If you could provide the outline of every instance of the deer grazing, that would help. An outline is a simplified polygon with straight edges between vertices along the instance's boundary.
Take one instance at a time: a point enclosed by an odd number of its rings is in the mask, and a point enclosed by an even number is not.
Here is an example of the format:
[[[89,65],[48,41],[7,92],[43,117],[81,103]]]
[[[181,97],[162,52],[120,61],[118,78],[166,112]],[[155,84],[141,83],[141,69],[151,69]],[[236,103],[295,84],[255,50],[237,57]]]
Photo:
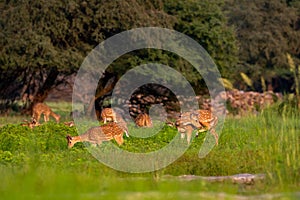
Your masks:
[[[64,126],[65,125],[69,127],[71,127],[75,126],[75,125],[74,121],[67,121],[69,122],[64,122]]]
[[[32,129],[33,128],[40,125],[33,117],[32,120],[30,122],[26,120],[23,121],[25,122],[20,125],[22,126],[27,126]]]
[[[73,136],[67,135],[66,138],[68,141],[68,148],[72,148],[77,142],[89,142],[94,145],[99,145],[104,141],[109,141],[113,139],[120,145],[122,145],[124,141],[123,140],[123,135],[124,131],[122,126],[114,122],[110,123],[108,123],[101,126],[93,127],[91,128],[81,135],[77,136]]]
[[[57,114],[53,112],[51,108],[47,105],[43,103],[37,103],[33,106],[32,111],[33,115],[32,116],[38,123],[42,114],[44,115],[44,121],[47,122],[49,121],[49,117],[51,116],[55,119],[58,124],[60,120],[60,115]]]
[[[149,115],[145,113],[140,113],[135,119],[135,124],[139,127],[152,127],[152,121]]]
[[[190,143],[193,129],[197,129],[197,133],[196,135],[197,137],[199,132],[210,131],[210,132],[215,138],[216,143],[218,146],[218,135],[215,131],[215,127],[217,124],[218,120],[219,119],[210,112],[212,111],[206,110],[198,110],[198,111],[182,113],[180,117],[175,123],[175,125],[178,130],[181,134],[181,138],[184,138],[186,133],[187,137],[187,142]]]

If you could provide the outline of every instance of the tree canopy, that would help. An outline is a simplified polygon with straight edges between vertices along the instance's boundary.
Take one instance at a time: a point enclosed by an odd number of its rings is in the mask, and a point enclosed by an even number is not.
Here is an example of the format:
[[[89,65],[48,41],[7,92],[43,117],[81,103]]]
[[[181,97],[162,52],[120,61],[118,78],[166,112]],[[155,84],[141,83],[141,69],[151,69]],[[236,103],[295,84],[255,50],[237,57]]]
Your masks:
[[[237,59],[235,53],[235,44],[233,31],[226,24],[226,20],[221,10],[222,1],[197,1],[189,0],[189,2],[165,0],[127,0],[113,1],[103,0],[69,1],[57,0],[45,1],[19,0],[0,2],[0,6],[2,11],[0,20],[1,32],[0,50],[1,54],[0,61],[1,68],[0,75],[1,84],[0,85],[1,99],[11,102],[27,97],[26,101],[43,101],[51,90],[58,85],[64,83],[66,77],[76,73],[86,54],[102,41],[113,35],[132,28],[153,26],[169,28],[187,34],[197,41],[212,55],[222,72],[227,73],[227,69],[233,67]],[[124,72],[124,66],[131,65],[153,60],[164,61],[168,64],[172,63],[176,69],[188,69],[186,62],[175,56],[170,56],[166,53],[148,50],[131,53],[118,61],[111,73],[117,76]],[[199,80],[193,79],[193,73],[186,72],[186,75],[191,77],[192,82],[197,85]],[[33,95],[33,99],[28,98]]]
[[[236,37],[239,43],[239,72],[243,72],[247,74],[256,85],[256,89],[261,89],[260,80],[262,76],[266,80],[268,85],[278,91],[288,90],[291,88],[284,88],[284,85],[290,86],[291,82],[290,80],[292,75],[288,63],[286,55],[287,53],[291,54],[294,60],[299,64],[300,58],[300,5],[298,0],[274,0],[270,1],[266,0],[255,0],[251,1],[243,0],[227,0],[225,5],[225,10],[229,19],[229,24],[234,26],[236,31]],[[239,85],[241,82],[237,82]]]
[[[300,60],[300,5],[298,0],[255,0],[251,1],[243,0],[204,0],[200,1],[194,0],[120,0],[116,1],[102,0],[69,1],[65,0],[38,1],[28,0],[7,0],[0,2],[0,53],[0,100],[2,104],[9,104],[22,99],[26,102],[38,102],[44,100],[52,89],[65,82],[68,77],[76,73],[84,59],[93,48],[106,39],[120,32],[134,28],[152,26],[173,29],[190,36],[206,49],[220,70],[221,75],[233,83],[236,88],[246,88],[240,75],[242,72],[250,77],[254,84],[253,89],[262,90],[261,80],[266,80],[268,85],[279,91],[290,90],[293,83],[291,71],[286,57],[287,53],[295,60],[297,66]],[[177,55],[159,50],[145,49],[126,54],[117,59],[106,72],[106,77],[100,80],[98,90],[107,93],[111,92],[111,79],[114,83],[129,69],[137,65],[149,62],[157,62],[171,66],[183,74],[199,92],[205,90],[205,84],[190,64]]]
[[[37,101],[43,101],[47,96],[49,90],[64,82],[63,78],[76,72],[84,58],[97,44],[110,36],[133,27],[146,26],[160,26],[167,27],[172,25],[172,17],[171,17],[152,6],[151,1],[145,4],[140,1],[133,0],[129,1],[64,1],[59,0],[47,1],[34,1],[26,0],[24,1],[11,1],[1,2],[1,6],[2,10],[0,22],[1,28],[1,56],[0,60],[1,68],[0,76],[1,80],[0,90],[2,94],[2,98],[17,99],[27,93],[34,96]]]

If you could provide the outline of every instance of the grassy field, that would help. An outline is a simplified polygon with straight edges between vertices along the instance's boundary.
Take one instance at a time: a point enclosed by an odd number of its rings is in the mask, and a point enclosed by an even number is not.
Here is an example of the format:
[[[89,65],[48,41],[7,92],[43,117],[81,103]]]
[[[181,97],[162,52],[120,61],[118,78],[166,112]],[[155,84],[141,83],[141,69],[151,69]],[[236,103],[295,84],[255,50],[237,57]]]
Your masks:
[[[153,199],[233,199],[300,199],[300,117],[298,112],[288,106],[276,106],[263,111],[258,115],[239,118],[227,117],[220,138],[219,145],[214,147],[212,151],[203,159],[198,158],[198,152],[205,137],[205,133],[195,138],[187,151],[173,163],[165,168],[151,173],[133,174],[116,171],[102,164],[90,154],[82,143],[77,144],[71,149],[67,149],[66,134],[77,135],[76,127],[68,127],[61,123],[57,124],[53,121],[33,129],[19,126],[25,116],[8,116],[0,118],[0,171],[1,175],[0,190],[0,199]],[[176,130],[170,127],[165,127],[158,136],[147,139],[133,138],[135,137],[126,138],[122,148],[134,152],[154,150],[168,143],[176,133]],[[219,176],[233,175],[241,173],[264,174],[266,178],[253,184],[235,184],[229,181],[221,182],[210,182],[199,179],[193,180],[183,180],[178,177],[182,175]],[[61,120],[70,120],[68,115],[71,108],[67,103],[56,104],[52,103],[51,108],[63,116]],[[134,126],[129,125],[129,132]]]

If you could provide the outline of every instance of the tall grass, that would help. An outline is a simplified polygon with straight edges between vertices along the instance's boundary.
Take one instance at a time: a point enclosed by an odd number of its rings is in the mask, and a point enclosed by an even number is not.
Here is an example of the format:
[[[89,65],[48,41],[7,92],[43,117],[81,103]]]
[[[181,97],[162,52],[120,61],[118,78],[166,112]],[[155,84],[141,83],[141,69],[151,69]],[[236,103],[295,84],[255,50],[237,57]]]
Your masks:
[[[267,193],[286,193],[299,191],[300,185],[300,164],[299,160],[300,152],[300,116],[296,109],[288,105],[283,105],[266,109],[256,116],[252,115],[240,118],[227,117],[220,138],[219,145],[214,147],[208,155],[201,160],[198,156],[198,152],[205,138],[205,133],[194,139],[191,145],[184,155],[167,167],[156,172],[140,174],[131,174],[116,171],[100,163],[89,153],[84,145],[80,143],[75,145],[71,150],[67,149],[67,142],[65,138],[66,134],[77,135],[76,128],[50,122],[32,130],[27,127],[22,127],[18,125],[9,124],[0,128],[0,171],[1,175],[0,190],[0,199],[97,199],[101,198],[116,199],[180,199],[184,198],[195,199],[206,197],[212,199],[217,198],[220,193],[229,195],[226,199],[236,198],[230,195],[255,195]],[[210,176],[233,175],[239,173],[266,174],[266,179],[251,186],[233,184],[229,182],[219,183],[211,183],[200,180],[187,182],[174,179],[166,179],[165,175],[178,175],[189,174],[203,176]],[[125,138],[123,149],[134,152],[140,151],[145,152],[155,150],[169,141],[177,131],[169,127],[165,127],[159,135],[147,139],[131,138]],[[133,131],[133,125],[129,124],[129,129]]]
[[[280,190],[294,191],[298,189],[300,185],[300,164],[299,160],[300,152],[300,117],[295,108],[287,108],[282,112],[278,112],[278,106],[265,110],[257,116],[250,115],[242,118],[227,118],[225,122],[224,128],[220,138],[220,144],[213,149],[204,159],[196,159],[199,148],[205,136],[203,134],[200,138],[196,138],[188,152],[176,162],[165,170],[165,172],[178,175],[185,173],[207,176],[213,175],[217,176],[224,175],[230,175],[240,173],[266,174],[266,189],[270,192]]]

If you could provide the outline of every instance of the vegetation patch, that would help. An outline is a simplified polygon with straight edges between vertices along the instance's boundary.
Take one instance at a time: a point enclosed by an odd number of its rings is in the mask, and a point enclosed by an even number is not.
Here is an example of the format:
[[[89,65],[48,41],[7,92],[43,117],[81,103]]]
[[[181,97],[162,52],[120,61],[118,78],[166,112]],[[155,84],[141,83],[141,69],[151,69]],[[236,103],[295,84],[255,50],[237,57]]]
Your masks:
[[[67,148],[66,134],[78,135],[76,127],[68,127],[62,123],[56,123],[52,121],[32,129],[15,124],[8,124],[0,127],[0,171],[3,176],[0,186],[0,199],[17,199],[21,194],[31,198],[40,197],[47,198],[56,197],[61,200],[65,196],[79,199],[103,197],[121,198],[124,193],[136,195],[140,192],[147,192],[156,191],[159,198],[171,192],[183,192],[196,199],[196,193],[203,192],[221,192],[236,195],[249,195],[270,193],[297,192],[300,184],[300,165],[298,161],[300,150],[299,114],[290,111],[288,106],[284,112],[279,112],[279,105],[265,110],[258,115],[239,118],[227,117],[220,138],[220,142],[203,160],[198,157],[199,150],[205,139],[206,133],[201,134],[193,140],[188,150],[173,163],[161,170],[149,173],[133,174],[116,171],[102,164],[89,153],[86,146],[80,142],[71,149]],[[148,138],[124,137],[124,143],[120,148],[133,152],[149,152],[154,151],[169,143],[177,133],[175,128],[164,126],[158,134]],[[219,183],[200,180],[193,180],[185,182],[181,180],[165,179],[167,175],[177,176],[186,175],[209,176],[228,176],[242,173],[265,174],[265,179],[252,185],[235,184],[227,181]],[[128,124],[129,132],[139,130],[146,131],[146,128],[140,129],[134,129],[133,124]],[[105,148],[106,142],[97,148]]]

